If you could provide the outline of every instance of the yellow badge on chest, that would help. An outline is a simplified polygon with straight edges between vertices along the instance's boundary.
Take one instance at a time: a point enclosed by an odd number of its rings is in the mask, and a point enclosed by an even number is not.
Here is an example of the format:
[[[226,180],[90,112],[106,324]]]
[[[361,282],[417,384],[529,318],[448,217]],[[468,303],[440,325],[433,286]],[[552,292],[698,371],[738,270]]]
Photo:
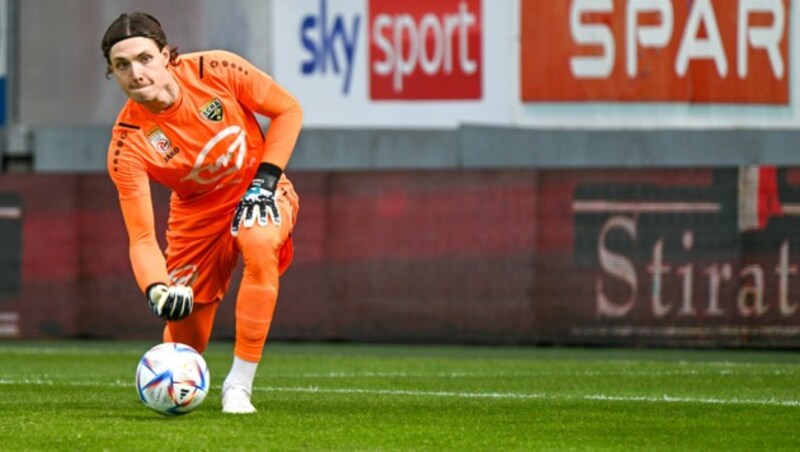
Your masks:
[[[202,116],[211,121],[218,122],[223,119],[223,106],[221,102],[218,98],[214,98],[203,106],[201,110]]]

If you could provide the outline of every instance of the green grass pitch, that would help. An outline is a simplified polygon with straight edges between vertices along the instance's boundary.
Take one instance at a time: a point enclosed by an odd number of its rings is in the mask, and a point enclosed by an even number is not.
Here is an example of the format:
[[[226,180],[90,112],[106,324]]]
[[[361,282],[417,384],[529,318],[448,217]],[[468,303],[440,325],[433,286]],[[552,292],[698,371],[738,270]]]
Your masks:
[[[797,352],[586,349],[520,347],[416,346],[269,343],[259,371],[253,398],[259,412],[253,415],[223,415],[220,410],[219,388],[232,359],[230,342],[216,342],[205,354],[211,372],[212,390],[203,405],[189,415],[165,418],[145,408],[138,400],[133,381],[138,358],[153,343],[80,341],[58,342],[1,341],[0,346],[0,450],[463,450],[800,450],[800,356]]]

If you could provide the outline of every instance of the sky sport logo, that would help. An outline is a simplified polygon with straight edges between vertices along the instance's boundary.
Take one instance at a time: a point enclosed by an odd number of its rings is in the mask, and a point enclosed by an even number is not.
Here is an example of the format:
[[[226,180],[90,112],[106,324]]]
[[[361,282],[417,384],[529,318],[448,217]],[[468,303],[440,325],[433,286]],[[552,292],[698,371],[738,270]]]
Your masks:
[[[435,2],[400,2],[389,0],[371,0],[370,5],[370,36],[369,57],[370,79],[370,98],[376,100],[400,100],[481,99],[482,50],[481,0],[442,0]]]
[[[317,10],[303,16],[299,24],[300,40],[304,53],[299,67],[304,76],[324,76],[333,75],[341,78],[341,94],[350,96],[355,68],[366,60],[369,79],[369,98],[373,100],[468,100],[482,98],[483,47],[481,0],[452,0],[400,2],[389,0],[370,0],[368,4],[368,22],[360,12],[343,12],[341,4],[327,0],[318,0]],[[365,47],[359,44],[366,39],[366,55],[359,53]]]

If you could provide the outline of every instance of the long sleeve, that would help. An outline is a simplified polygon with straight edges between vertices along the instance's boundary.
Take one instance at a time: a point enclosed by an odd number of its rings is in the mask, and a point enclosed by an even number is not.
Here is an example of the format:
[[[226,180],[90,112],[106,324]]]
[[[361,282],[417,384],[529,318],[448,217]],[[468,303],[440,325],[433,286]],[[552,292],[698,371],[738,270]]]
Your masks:
[[[271,119],[266,135],[262,160],[284,169],[289,162],[302,127],[303,111],[298,101],[270,76],[239,56],[228,52],[218,52],[213,55],[231,63],[217,66],[214,74],[230,87],[240,103],[255,113]]]
[[[147,196],[139,196],[120,201],[124,220],[127,229],[130,242],[129,253],[135,277],[138,285],[143,292],[151,284],[157,282],[169,283],[166,267],[166,261],[156,239],[154,224],[154,217],[151,198]]]
[[[265,139],[265,148],[262,161],[273,164],[281,168],[285,169],[291,157],[302,126],[303,114],[301,107],[297,100],[278,84],[273,82],[265,100],[256,112],[272,118]]]

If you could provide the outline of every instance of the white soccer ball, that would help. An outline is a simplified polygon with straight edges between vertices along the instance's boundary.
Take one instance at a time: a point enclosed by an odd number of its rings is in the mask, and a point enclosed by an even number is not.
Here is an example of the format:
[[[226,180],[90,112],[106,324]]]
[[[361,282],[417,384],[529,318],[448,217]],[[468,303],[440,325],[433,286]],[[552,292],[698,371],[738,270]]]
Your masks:
[[[179,343],[163,343],[153,347],[144,354],[139,361],[136,372],[136,385],[139,397],[147,407],[163,415],[177,415],[189,413],[200,405],[205,398],[210,387],[210,377],[207,365],[202,355],[193,348],[187,345]]]

